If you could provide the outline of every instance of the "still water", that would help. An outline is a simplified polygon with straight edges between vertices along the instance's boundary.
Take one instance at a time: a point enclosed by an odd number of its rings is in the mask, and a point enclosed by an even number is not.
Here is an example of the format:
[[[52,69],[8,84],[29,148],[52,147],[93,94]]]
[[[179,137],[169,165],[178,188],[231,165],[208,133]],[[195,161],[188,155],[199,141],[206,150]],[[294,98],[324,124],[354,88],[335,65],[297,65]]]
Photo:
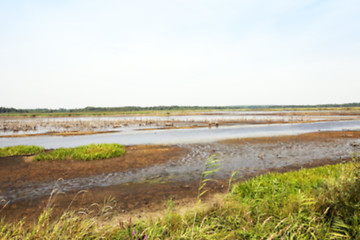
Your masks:
[[[250,137],[272,136],[283,135],[291,135],[319,131],[359,130],[360,130],[360,120],[353,121],[337,121],[309,123],[285,124],[244,125],[214,128],[177,129],[165,130],[150,130],[146,131],[130,130],[112,133],[78,136],[69,136],[65,137],[59,136],[46,136],[30,137],[8,138],[4,137],[0,139],[0,147],[19,145],[38,145],[47,148],[74,147],[94,143],[117,143],[125,145],[158,144],[173,144],[196,143],[201,143],[212,142],[220,140]]]

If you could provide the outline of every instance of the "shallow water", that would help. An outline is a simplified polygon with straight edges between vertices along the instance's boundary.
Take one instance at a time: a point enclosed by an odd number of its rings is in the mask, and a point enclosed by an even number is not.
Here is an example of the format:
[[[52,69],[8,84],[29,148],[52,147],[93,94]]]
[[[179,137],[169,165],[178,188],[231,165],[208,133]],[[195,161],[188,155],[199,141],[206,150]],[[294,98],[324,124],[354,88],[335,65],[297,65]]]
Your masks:
[[[76,136],[69,136],[65,137],[59,136],[46,136],[30,137],[8,138],[0,138],[0,147],[20,145],[38,145],[47,148],[74,147],[94,143],[117,143],[125,145],[160,144],[204,143],[226,139],[230,139],[250,137],[273,136],[282,135],[291,135],[319,131],[360,130],[360,121],[338,121],[292,124],[276,124],[254,125],[241,125],[228,127],[210,128],[181,129],[161,130],[139,131],[128,131],[103,134]]]

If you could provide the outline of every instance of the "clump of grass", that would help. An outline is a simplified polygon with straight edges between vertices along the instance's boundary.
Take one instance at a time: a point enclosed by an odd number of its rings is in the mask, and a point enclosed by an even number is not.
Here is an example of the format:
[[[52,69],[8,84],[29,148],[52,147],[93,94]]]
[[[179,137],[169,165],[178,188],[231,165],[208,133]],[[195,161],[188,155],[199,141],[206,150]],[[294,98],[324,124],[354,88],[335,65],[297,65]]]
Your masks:
[[[96,239],[96,234],[99,239],[101,234],[96,233],[95,224],[95,218],[90,218],[72,211],[64,213],[56,222],[50,222],[51,213],[51,209],[47,209],[40,215],[37,223],[30,227],[26,226],[24,221],[20,221],[19,223],[13,225],[4,223],[4,219],[0,223],[1,227],[0,232],[0,238],[3,239]]]
[[[319,209],[326,213],[324,217],[330,222],[332,223],[332,230],[334,231],[334,235],[346,238],[353,238],[360,239],[360,228],[359,230],[360,222],[360,164],[358,161],[358,156],[353,158],[354,163],[345,171],[346,172],[337,179],[328,179],[324,187],[324,193],[318,200]]]
[[[34,161],[46,161],[67,160],[73,160],[86,161],[102,159],[106,159],[120,156],[124,155],[126,151],[124,146],[119,144],[92,144],[88,145],[72,148],[60,148],[50,152],[44,153],[39,154],[34,157]]]
[[[343,238],[360,239],[360,233],[359,225],[360,221],[360,165],[357,157],[354,157],[352,162],[345,164],[341,164],[280,174],[274,173],[264,175],[243,183],[238,184],[233,188],[232,197],[246,209],[249,218],[252,219],[253,224],[246,224],[245,230],[239,233],[240,238],[247,236],[266,236],[270,238],[283,238],[338,239]]]
[[[29,145],[31,146],[23,145],[16,145],[18,146],[13,146],[0,148],[0,157],[5,157],[19,155],[32,155],[44,152],[44,148],[39,146]]]

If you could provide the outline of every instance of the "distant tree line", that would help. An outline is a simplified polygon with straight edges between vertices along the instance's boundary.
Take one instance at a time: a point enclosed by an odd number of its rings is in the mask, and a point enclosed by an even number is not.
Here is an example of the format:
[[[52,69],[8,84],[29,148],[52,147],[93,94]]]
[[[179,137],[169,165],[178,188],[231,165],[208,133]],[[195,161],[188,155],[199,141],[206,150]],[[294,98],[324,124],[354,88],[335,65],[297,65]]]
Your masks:
[[[20,109],[12,108],[0,107],[0,113],[45,113],[62,112],[68,112],[69,110],[61,108],[59,109],[49,109],[45,108],[29,109]]]
[[[142,111],[146,111],[153,110],[157,111],[184,110],[202,110],[219,109],[217,110],[226,109],[276,109],[280,108],[284,109],[299,108],[318,108],[341,107],[360,107],[360,103],[347,103],[345,104],[332,104],[310,105],[248,105],[226,106],[169,106],[162,106],[142,107],[136,106],[114,107],[88,107],[76,109],[67,109],[63,108],[55,109],[40,108],[32,109],[20,109],[12,108],[0,107],[0,113],[47,113],[78,112],[121,112]]]

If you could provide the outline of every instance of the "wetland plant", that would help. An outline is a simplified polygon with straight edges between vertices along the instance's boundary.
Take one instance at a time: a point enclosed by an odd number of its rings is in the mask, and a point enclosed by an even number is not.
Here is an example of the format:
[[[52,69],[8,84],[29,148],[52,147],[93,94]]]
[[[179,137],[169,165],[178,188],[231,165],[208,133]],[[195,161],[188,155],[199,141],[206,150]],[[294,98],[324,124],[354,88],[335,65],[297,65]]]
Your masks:
[[[89,145],[81,146],[73,148],[60,148],[50,152],[44,153],[39,154],[34,157],[34,161],[46,161],[67,160],[71,160],[86,161],[102,159],[107,159],[124,155],[126,151],[124,146],[119,144],[91,144]]]
[[[24,145],[16,145],[18,146],[13,146],[0,148],[0,157],[4,157],[20,155],[32,155],[44,152],[45,150],[43,147],[31,145],[30,146]]]
[[[221,160],[217,159],[215,159],[215,155],[211,155],[205,164],[203,171],[201,175],[199,184],[198,193],[198,200],[199,204],[201,202],[201,198],[207,191],[205,188],[208,182],[215,181],[217,181],[216,180],[209,177],[211,175],[219,171],[221,164]]]

